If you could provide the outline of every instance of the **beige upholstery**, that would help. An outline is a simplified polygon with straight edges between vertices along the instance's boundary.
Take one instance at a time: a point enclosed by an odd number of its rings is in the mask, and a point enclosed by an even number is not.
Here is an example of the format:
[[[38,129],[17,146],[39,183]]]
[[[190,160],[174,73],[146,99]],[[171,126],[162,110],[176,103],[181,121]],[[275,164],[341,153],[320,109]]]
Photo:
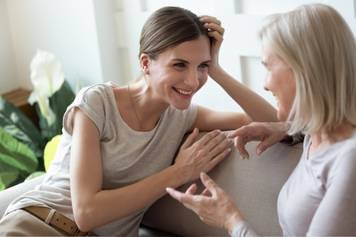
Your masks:
[[[210,173],[211,177],[229,193],[235,200],[246,218],[259,234],[264,235],[280,235],[281,231],[278,222],[276,211],[276,205],[278,193],[281,187],[294,168],[299,159],[302,149],[301,144],[292,147],[282,144],[278,144],[272,147],[259,157],[255,156],[255,149],[256,143],[252,143],[247,146],[251,157],[250,160],[241,160],[237,152],[234,150],[226,160]],[[216,229],[205,225],[191,212],[186,209],[180,204],[169,197],[165,196],[153,205],[146,214],[142,224],[156,229],[183,236],[221,236],[227,234],[222,230]],[[2,215],[10,201],[28,190],[32,189],[42,178],[40,177],[35,179],[0,192],[0,215]],[[157,236],[167,236],[167,235],[140,229],[140,237]]]
[[[278,223],[276,203],[279,191],[286,180],[296,165],[301,155],[302,148],[301,144],[293,146],[288,146],[284,144],[277,144],[266,151],[259,157],[255,153],[256,143],[250,143],[247,147],[251,158],[248,160],[242,160],[236,150],[222,163],[210,173],[211,177],[232,196],[245,217],[258,234],[266,236],[275,235],[281,235],[281,230]],[[148,226],[167,231],[178,235],[187,236],[217,236],[228,235],[223,230],[210,227],[202,223],[196,215],[168,196],[167,195],[153,205],[146,214],[143,223]],[[184,190],[189,185],[185,185]]]

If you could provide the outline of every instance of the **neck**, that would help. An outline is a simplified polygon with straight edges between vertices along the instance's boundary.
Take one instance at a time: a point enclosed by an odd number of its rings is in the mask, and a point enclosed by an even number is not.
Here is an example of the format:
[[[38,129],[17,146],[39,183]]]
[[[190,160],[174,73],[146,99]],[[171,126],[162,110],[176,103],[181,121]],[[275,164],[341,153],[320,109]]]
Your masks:
[[[167,108],[168,104],[163,101],[155,96],[150,89],[146,84],[145,80],[141,80],[129,86],[130,90],[129,91],[135,111],[140,121],[140,127],[144,130],[149,130],[153,129],[159,120],[161,115]]]
[[[348,124],[343,124],[337,128],[332,131],[327,131],[326,129],[322,129],[319,131],[315,133],[311,134],[311,139],[313,148],[316,149],[322,148],[343,140],[350,138],[353,134],[354,128],[352,125]]]

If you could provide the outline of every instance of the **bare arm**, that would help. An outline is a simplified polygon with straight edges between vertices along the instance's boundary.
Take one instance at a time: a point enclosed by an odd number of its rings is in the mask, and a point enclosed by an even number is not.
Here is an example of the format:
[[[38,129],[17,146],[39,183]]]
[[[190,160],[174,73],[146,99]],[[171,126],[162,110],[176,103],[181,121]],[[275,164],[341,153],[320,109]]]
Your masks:
[[[199,105],[197,115],[195,123],[193,124],[193,128],[195,127],[200,129],[202,131],[211,131],[215,129],[228,130],[232,130],[238,128],[251,122],[251,120],[245,113],[229,112],[220,112],[209,109]]]
[[[176,187],[190,180],[197,178],[200,172],[204,171],[208,172],[228,154],[230,150],[227,148],[229,143],[224,135],[217,131],[211,132],[196,142],[198,130],[196,130],[190,135],[182,146],[177,157],[175,165],[169,167],[136,183],[121,188],[109,190],[102,190],[103,175],[102,171],[99,133],[93,122],[81,111],[77,109],[74,115],[74,120],[73,141],[71,155],[70,173],[71,177],[71,192],[74,217],[79,228],[83,231],[88,231],[108,223],[126,216],[147,206],[165,194],[165,187],[169,186]]]
[[[231,98],[235,100],[242,108],[253,121],[265,121],[272,122],[277,121],[276,111],[274,107],[272,106],[260,96],[239,82],[227,73],[220,67],[218,58],[219,56],[219,52],[223,39],[224,28],[221,26],[221,22],[214,17],[208,16],[203,16],[199,19],[204,22],[205,27],[209,29],[209,36],[213,39],[211,49],[212,60],[209,66],[209,75],[229,94]]]
[[[274,122],[278,121],[276,114],[277,114],[276,109],[260,96],[225,72],[220,66],[216,68],[212,67],[209,72],[211,77],[222,87],[223,87],[226,92],[237,102],[253,121],[267,122]]]

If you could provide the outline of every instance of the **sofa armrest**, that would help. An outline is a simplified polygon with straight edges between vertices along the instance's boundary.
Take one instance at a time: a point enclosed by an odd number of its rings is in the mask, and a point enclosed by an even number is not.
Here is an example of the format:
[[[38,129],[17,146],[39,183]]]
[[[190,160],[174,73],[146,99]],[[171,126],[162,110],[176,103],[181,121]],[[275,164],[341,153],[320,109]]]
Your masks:
[[[278,193],[299,160],[302,150],[301,144],[293,146],[288,146],[284,144],[276,144],[263,153],[259,158],[255,153],[257,142],[247,144],[247,149],[251,158],[248,160],[242,160],[236,149],[220,164],[209,173],[209,174],[220,186],[230,194],[246,219],[258,234],[268,236],[282,234],[278,221],[277,212],[277,201]],[[166,195],[151,206],[147,212],[142,223],[150,227],[183,236],[224,236],[228,234],[224,230],[211,227],[204,224],[200,220],[195,214],[167,195]],[[189,184],[187,184],[179,189],[186,190]],[[200,187],[201,189],[201,183],[197,182]]]

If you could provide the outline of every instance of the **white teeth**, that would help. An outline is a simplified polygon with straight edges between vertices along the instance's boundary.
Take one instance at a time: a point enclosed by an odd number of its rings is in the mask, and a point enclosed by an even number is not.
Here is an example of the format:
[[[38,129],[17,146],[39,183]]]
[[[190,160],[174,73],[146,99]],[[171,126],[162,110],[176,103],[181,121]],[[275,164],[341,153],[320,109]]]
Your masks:
[[[180,93],[184,95],[191,95],[192,93],[192,91],[187,91],[180,89],[176,88],[176,90]]]

